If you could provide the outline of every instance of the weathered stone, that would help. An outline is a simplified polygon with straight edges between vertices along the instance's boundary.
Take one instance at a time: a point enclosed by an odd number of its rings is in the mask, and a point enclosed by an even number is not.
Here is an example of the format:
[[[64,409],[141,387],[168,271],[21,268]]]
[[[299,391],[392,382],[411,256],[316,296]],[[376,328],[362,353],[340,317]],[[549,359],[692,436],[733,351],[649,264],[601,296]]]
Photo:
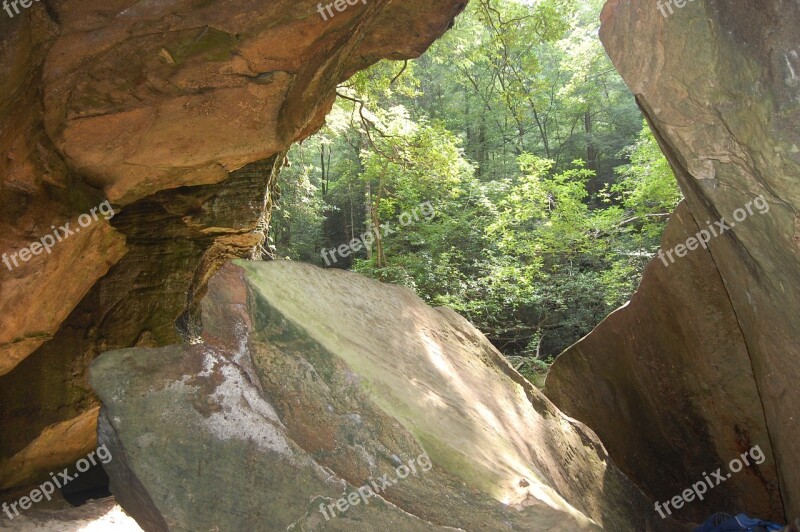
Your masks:
[[[707,261],[676,265],[652,279],[657,268],[651,266],[642,283],[646,300],[676,304],[669,310],[633,303],[614,316],[558,360],[548,386],[568,413],[575,403],[564,398],[581,394],[585,408],[577,408],[574,415],[603,434],[615,429],[604,426],[609,400],[641,406],[643,413],[664,410],[650,405],[667,402],[686,406],[690,428],[675,416],[659,428],[670,441],[651,449],[644,444],[656,434],[652,429],[629,435],[639,444],[608,441],[612,456],[628,456],[632,447],[644,455],[635,462],[661,464],[667,477],[700,479],[703,471],[720,465],[709,462],[702,468],[694,446],[716,449],[719,464],[735,457],[734,450],[752,443],[772,450],[787,516],[800,515],[800,363],[797,356],[797,314],[800,309],[800,188],[796,187],[800,169],[800,106],[797,95],[800,84],[800,28],[800,4],[775,0],[752,3],[734,3],[721,0],[695,0],[665,18],[655,4],[646,6],[635,0],[610,0],[604,9],[601,36],[609,54],[648,117],[678,177],[695,224],[702,228],[724,217],[733,229],[710,241],[710,259],[718,271],[725,291],[712,297],[670,298],[670,292],[686,295],[691,278],[712,280]],[[777,496],[769,493],[774,478],[765,470],[763,480],[739,474],[726,497],[741,510],[776,511]],[[595,347],[605,354],[614,348],[629,370],[603,369],[608,353],[593,361],[586,355]],[[767,214],[754,213],[734,222],[735,210],[744,208],[762,194],[770,206]],[[648,389],[647,377],[654,366],[674,366],[672,385],[660,378],[659,385]],[[639,465],[632,477],[654,490],[665,490]],[[626,329],[623,323],[640,324],[639,312],[653,318],[646,329],[653,337],[645,340],[641,329]],[[622,411],[618,423],[653,424],[648,418]],[[732,375],[728,367],[710,375],[708,369],[726,360],[742,371]],[[723,318],[720,331],[707,326],[711,309]],[[696,348],[679,339],[683,329],[693,336]],[[745,497],[748,488],[761,484],[752,500]],[[749,405],[740,412],[727,411],[734,404]],[[595,374],[608,384],[595,386]],[[731,320],[731,312],[741,332],[737,334]],[[674,436],[693,431],[695,438]],[[697,355],[687,360],[686,348]],[[682,279],[674,272],[680,269],[686,272]]]
[[[230,171],[285,150],[293,141],[319,128],[333,101],[336,85],[350,74],[388,56],[400,58],[419,56],[447,27],[466,1],[448,0],[431,9],[428,2],[413,0],[398,4],[376,1],[354,6],[325,23],[314,0],[269,3],[247,0],[233,4],[190,0],[145,5],[128,1],[109,2],[68,0],[55,6],[61,30],[44,67],[47,131],[70,165],[113,201],[125,204],[166,188],[221,182]]]
[[[292,524],[295,528],[435,530],[450,527],[472,530],[520,529],[535,530],[661,530],[676,526],[655,516],[648,501],[610,461],[595,434],[558,412],[551,403],[509,366],[487,339],[454,311],[430,308],[408,290],[380,283],[356,274],[289,262],[236,262],[215,275],[203,305],[204,344],[105,353],[92,364],[91,382],[105,404],[98,435],[115,458],[107,466],[117,500],[146,529],[232,530],[257,528],[284,529]],[[377,497],[326,520],[319,508],[386,474],[397,482]],[[396,480],[395,468],[426,453],[433,467]]]
[[[421,0],[392,3],[378,0],[350,9],[325,23],[316,11],[317,2],[182,0],[176,2],[72,1],[38,2],[15,18],[0,17],[0,165],[0,253],[12,253],[42,236],[51,225],[61,225],[110,197],[117,215],[108,224],[59,245],[52,255],[10,273],[0,264],[0,322],[0,380],[0,477],[12,476],[17,467],[10,459],[30,446],[47,427],[77,418],[98,405],[86,381],[86,367],[100,351],[124,347],[170,345],[195,334],[196,303],[210,277],[226,259],[250,256],[261,243],[284,150],[320,127],[333,101],[336,84],[381,58],[405,59],[418,56],[447,29],[465,1],[447,0],[433,6]]]
[[[249,255],[263,237],[256,229],[266,217],[282,151],[318,128],[332,103],[335,85],[383,56],[396,59],[418,56],[451,22],[464,0],[386,2],[374,0],[322,22],[312,1],[239,2],[199,1],[153,2],[68,0],[36,3],[16,19],[0,18],[0,234],[0,254],[26,247],[53,224],[62,224],[111,196],[119,213],[111,222],[57,249],[58,256],[10,273],[0,265],[0,375],[0,422],[0,479],[23,479],[69,459],[51,436],[98,406],[86,382],[86,367],[100,351],[131,346],[164,346],[182,339],[172,324],[179,319],[184,337],[196,333],[197,304],[210,277],[227,258]],[[768,215],[754,215],[711,243],[711,255],[728,299],[701,286],[689,305],[671,312],[629,305],[598,329],[598,341],[613,323],[628,322],[641,328],[616,331],[616,345],[629,369],[625,374],[598,368],[583,351],[584,371],[568,367],[569,356],[557,362],[556,372],[563,371],[563,394],[633,405],[655,413],[669,400],[683,405],[689,423],[672,413],[650,430],[641,431],[638,448],[609,434],[611,451],[644,488],[661,493],[669,487],[651,472],[658,463],[671,483],[700,478],[696,470],[712,448],[721,463],[731,458],[731,450],[753,443],[774,456],[787,513],[800,514],[800,427],[796,421],[800,394],[795,315],[800,308],[800,221],[796,180],[800,158],[798,124],[798,4],[775,0],[734,4],[724,0],[694,0],[665,19],[657,8],[629,0],[611,0],[604,13],[603,36],[614,62],[636,94],[676,170],[695,223],[720,219],[763,193],[772,208]],[[720,491],[720,501],[775,512],[774,477],[766,465],[759,480],[747,474]],[[672,277],[657,286],[645,279],[641,299],[676,302],[687,294]],[[658,393],[639,383],[654,359],[672,371],[683,361],[686,370],[658,380]],[[718,359],[736,368],[737,383],[718,386],[719,377],[709,373]],[[654,338],[674,339],[660,354],[637,333],[650,327]],[[707,261],[686,263],[689,277],[710,280]],[[582,419],[596,428],[605,414],[587,406]],[[663,433],[686,435],[682,441],[646,447]],[[713,331],[703,326],[712,307],[722,329]],[[594,375],[613,384],[612,392],[591,386]],[[80,434],[85,449],[95,438],[82,422]],[[620,424],[635,426],[644,420],[624,412]],[[646,325],[623,315],[633,312],[653,317]],[[640,346],[657,358],[644,360],[635,353]],[[691,344],[673,332],[677,327],[697,341]],[[754,385],[749,384],[743,351],[749,359]],[[602,344],[598,360],[606,359],[609,346]],[[80,441],[67,446],[79,457]],[[768,433],[771,451],[759,441]],[[704,348],[692,361],[685,356]]]
[[[16,486],[24,486],[29,485],[42,478],[48,478],[50,472],[74,465],[74,456],[84,456],[96,448],[97,417],[99,408],[95,407],[83,413],[77,417],[46,428],[36,439],[7,461],[0,475],[0,491]]]
[[[631,301],[604,320],[597,329],[558,358],[548,374],[544,393],[567,414],[590,424],[609,450],[614,461],[658,501],[667,501],[704,477],[704,473],[722,467],[726,473],[728,462],[757,444],[767,457],[763,464],[754,464],[708,492],[703,501],[695,500],[680,510],[679,515],[699,521],[720,509],[746,509],[757,515],[779,517],[783,513],[774,458],[750,362],[740,329],[716,267],[709,252],[699,247],[673,263],[654,260],[646,269],[644,279]],[[661,244],[668,251],[699,231],[685,204],[680,205],[670,221]],[[687,308],[704,316],[702,320],[685,320]]]
[[[256,163],[236,172],[225,183],[162,192],[125,208],[111,220],[118,232],[127,235],[127,254],[93,288],[70,314],[53,338],[20,363],[12,372],[0,378],[0,420],[5,430],[0,445],[0,478],[13,472],[16,466],[12,457],[28,446],[46,427],[73,419],[98,404],[88,384],[87,365],[103,350],[139,345],[150,347],[181,342],[182,338],[174,323],[181,321],[188,337],[195,328],[192,317],[196,296],[203,293],[207,279],[225,259],[250,255],[263,236],[256,229],[271,198],[267,192],[274,184],[277,176],[274,167],[282,158],[276,157],[263,163]],[[56,456],[45,447],[36,447],[44,458]],[[94,430],[86,433],[86,446],[95,442]],[[55,296],[48,304],[57,305],[64,302]]]
[[[101,220],[61,242],[57,242],[50,253],[42,252],[27,262],[17,259],[19,266],[3,273],[0,283],[0,313],[3,317],[0,327],[0,376],[11,371],[32,352],[47,341],[52,340],[53,334],[69,314],[71,309],[63,303],[80,301],[100,278],[107,273],[110,267],[126,254],[125,239],[106,222]],[[44,235],[53,233],[47,225],[44,232],[31,237],[23,246],[28,247]],[[67,221],[54,221],[57,230]],[[71,220],[71,228],[78,226],[77,217]],[[51,282],[60,278],[63,282]],[[18,336],[22,330],[25,336]],[[0,265],[6,271],[6,266]]]

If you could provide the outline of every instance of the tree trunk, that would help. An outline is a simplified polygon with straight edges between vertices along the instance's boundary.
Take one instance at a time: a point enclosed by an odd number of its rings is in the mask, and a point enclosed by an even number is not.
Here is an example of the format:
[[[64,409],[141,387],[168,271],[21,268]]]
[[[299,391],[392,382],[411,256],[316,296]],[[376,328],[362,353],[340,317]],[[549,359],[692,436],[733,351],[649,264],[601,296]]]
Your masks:
[[[589,108],[584,114],[584,122],[586,138],[587,167],[593,171],[597,171],[597,163],[598,151],[595,145],[592,137],[593,133],[593,117]]]
[[[373,231],[373,227],[372,223],[373,219],[372,212],[372,203],[371,184],[368,179],[365,182],[365,219],[366,229],[368,233]],[[369,260],[373,255],[373,249],[372,244],[364,246]]]

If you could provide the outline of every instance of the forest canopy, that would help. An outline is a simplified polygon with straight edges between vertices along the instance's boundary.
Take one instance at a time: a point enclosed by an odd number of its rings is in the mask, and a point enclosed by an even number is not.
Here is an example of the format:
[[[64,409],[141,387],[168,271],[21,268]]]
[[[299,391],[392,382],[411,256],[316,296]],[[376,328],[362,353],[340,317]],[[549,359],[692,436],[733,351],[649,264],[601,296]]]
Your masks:
[[[399,63],[384,60],[339,86],[337,102],[322,131],[290,150],[269,235],[267,255],[357,271],[384,281],[405,285],[432,305],[451,307],[472,321],[527,376],[536,382],[554,358],[632,296],[645,266],[656,253],[665,223],[682,196],[671,171],[632,96],[609,61],[598,39],[598,16],[602,1],[543,0],[535,3],[506,0],[473,0],[454,26],[418,60]],[[435,216],[418,220],[388,234],[376,229],[426,202],[434,206]],[[320,252],[347,244],[368,231],[375,235],[370,244],[330,264]]]

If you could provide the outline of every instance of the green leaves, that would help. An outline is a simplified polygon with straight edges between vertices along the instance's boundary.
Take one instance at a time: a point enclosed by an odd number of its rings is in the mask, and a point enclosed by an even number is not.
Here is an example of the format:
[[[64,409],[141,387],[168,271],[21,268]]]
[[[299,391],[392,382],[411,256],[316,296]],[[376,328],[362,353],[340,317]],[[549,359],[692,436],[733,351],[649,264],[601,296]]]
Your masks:
[[[401,63],[390,61],[381,61],[365,70],[359,71],[350,78],[343,86],[349,89],[363,100],[376,103],[382,99],[388,99],[396,95],[411,97],[418,95],[419,82],[414,73],[417,65],[413,62],[405,61]]]
[[[616,169],[623,180],[611,187],[611,191],[620,194],[623,204],[637,216],[661,212],[670,212],[676,207],[682,196],[673,173],[647,123],[644,121],[642,130],[635,144],[626,150],[631,162]]]
[[[454,27],[419,60],[406,63],[382,62],[357,74],[339,88],[340,97],[322,132],[291,151],[292,167],[282,175],[283,198],[274,219],[277,253],[322,264],[318,249],[346,243],[372,225],[391,222],[428,200],[435,206],[436,217],[404,227],[335,266],[354,269],[383,280],[406,285],[432,304],[450,306],[472,320],[505,353],[547,360],[581,337],[632,294],[644,268],[656,249],[669,213],[681,198],[673,176],[649,129],[641,127],[641,113],[599,44],[597,19],[603,0],[478,0],[471,2]],[[534,376],[544,362],[524,365]]]

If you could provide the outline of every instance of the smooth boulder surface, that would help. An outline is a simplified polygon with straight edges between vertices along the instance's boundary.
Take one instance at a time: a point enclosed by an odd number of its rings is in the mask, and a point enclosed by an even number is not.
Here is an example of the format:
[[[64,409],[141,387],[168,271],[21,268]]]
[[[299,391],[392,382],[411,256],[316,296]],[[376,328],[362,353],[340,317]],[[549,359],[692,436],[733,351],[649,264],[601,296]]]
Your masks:
[[[753,514],[781,518],[783,512],[774,458],[761,404],[752,399],[758,395],[750,362],[736,317],[726,300],[725,289],[709,252],[700,248],[666,267],[660,259],[649,263],[643,281],[629,303],[606,318],[597,329],[558,358],[547,377],[545,394],[567,414],[590,423],[620,467],[658,501],[667,501],[704,478],[703,474],[721,467],[727,474],[728,462],[757,445],[767,455],[762,464],[754,463],[708,491],[702,500],[695,498],[678,511],[698,521],[721,509],[747,508]],[[697,233],[698,228],[685,204],[678,206],[662,241],[667,250]],[[688,308],[702,309],[705,319],[700,321],[682,319]]]
[[[678,529],[674,523],[657,518],[647,500],[611,462],[594,433],[559,412],[545,397],[515,372],[483,335],[452,310],[431,308],[406,289],[385,285],[357,274],[285,261],[237,263],[228,265],[213,278],[201,312],[204,328],[202,344],[105,352],[91,367],[91,383],[103,402],[98,435],[114,457],[107,467],[117,501],[147,530],[319,529],[480,530],[599,530],[632,531]],[[379,494],[327,516],[319,510],[360,488],[381,477],[395,482]],[[417,458],[417,470],[402,477],[399,467]]]

